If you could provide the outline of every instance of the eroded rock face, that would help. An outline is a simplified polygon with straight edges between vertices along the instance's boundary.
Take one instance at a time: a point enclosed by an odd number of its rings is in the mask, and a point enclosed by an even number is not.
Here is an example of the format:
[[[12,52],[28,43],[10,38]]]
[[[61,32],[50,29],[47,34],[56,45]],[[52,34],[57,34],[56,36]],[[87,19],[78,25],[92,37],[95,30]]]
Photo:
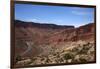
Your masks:
[[[64,42],[64,41],[78,41],[78,40],[83,40],[86,41],[86,40],[94,40],[95,37],[94,36],[95,35],[95,26],[94,23],[91,23],[83,26],[81,26],[77,28],[74,28],[74,29],[65,29],[65,30],[63,30],[57,33],[52,36],[51,39],[50,39],[51,41],[56,42],[57,41],[57,42],[61,42],[61,41]],[[54,40],[54,41],[53,41]]]
[[[63,26],[51,24],[42,24],[29,22],[25,22],[17,20],[15,20],[15,58],[16,62],[15,62],[17,66],[21,66],[22,65],[18,63],[23,63],[25,59],[25,65],[31,65],[44,64],[61,63],[68,63],[79,62],[83,62],[94,61],[94,57],[95,47],[94,43],[95,41],[95,25],[96,24],[92,23],[76,28],[73,26]],[[88,44],[86,46],[86,50],[87,48],[89,49],[84,51],[84,44]],[[84,55],[83,53],[79,54],[79,50],[80,51],[84,52]],[[32,61],[28,61],[27,63],[27,59]],[[69,55],[70,54],[72,55]]]

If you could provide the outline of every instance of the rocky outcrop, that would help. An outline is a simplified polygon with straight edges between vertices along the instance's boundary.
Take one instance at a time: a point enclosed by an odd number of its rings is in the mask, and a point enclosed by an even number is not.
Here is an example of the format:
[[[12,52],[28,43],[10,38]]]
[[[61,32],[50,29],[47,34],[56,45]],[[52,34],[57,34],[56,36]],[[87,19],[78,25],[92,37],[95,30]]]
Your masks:
[[[51,42],[52,44],[54,42],[58,44],[60,42],[76,41],[81,40],[86,41],[90,41],[94,40],[95,36],[95,27],[94,23],[91,23],[83,26],[77,27],[79,28],[70,29],[66,29],[54,34],[55,35],[51,35],[53,36],[49,39]]]

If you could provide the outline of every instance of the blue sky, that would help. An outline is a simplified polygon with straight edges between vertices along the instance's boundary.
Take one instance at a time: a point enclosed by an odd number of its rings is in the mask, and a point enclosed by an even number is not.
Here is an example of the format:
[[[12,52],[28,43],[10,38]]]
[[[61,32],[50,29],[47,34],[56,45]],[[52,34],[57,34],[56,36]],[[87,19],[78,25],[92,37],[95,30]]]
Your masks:
[[[59,6],[39,5],[23,4],[15,4],[15,19],[25,21],[29,21],[43,23],[50,23],[60,25],[74,25],[76,27],[87,24],[93,22],[94,22],[94,8],[90,8],[70,7]]]

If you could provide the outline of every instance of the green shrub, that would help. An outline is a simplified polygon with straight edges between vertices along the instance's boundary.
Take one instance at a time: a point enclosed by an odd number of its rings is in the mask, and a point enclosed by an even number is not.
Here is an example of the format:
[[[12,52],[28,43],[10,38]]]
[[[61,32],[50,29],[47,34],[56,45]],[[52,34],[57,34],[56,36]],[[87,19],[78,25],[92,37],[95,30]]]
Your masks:
[[[83,63],[87,62],[87,60],[83,58],[79,58],[79,61]]]
[[[16,56],[16,60],[15,58],[16,61],[15,62],[21,61],[22,60],[20,55]]]
[[[64,59],[67,59],[65,60],[69,59],[73,59],[74,57],[74,55],[70,53],[66,53],[64,56]]]
[[[70,51],[75,52],[79,51],[78,47],[76,47],[74,48]]]

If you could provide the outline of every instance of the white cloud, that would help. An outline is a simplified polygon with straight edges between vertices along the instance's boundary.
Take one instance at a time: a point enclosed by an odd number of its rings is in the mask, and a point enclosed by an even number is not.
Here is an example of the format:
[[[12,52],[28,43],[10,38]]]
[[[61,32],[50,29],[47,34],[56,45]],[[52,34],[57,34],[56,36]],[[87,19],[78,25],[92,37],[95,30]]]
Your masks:
[[[72,11],[73,14],[78,15],[88,15],[89,13],[88,12],[78,11]]]
[[[39,20],[35,19],[28,19],[27,21],[33,22],[37,22]]]
[[[43,23],[49,23],[51,22],[47,22],[47,21],[34,18],[33,19],[29,19],[25,20],[28,22],[32,22]]]
[[[85,8],[77,7],[73,7],[71,12],[76,15],[88,15],[92,13],[88,11],[86,11],[90,8]]]

